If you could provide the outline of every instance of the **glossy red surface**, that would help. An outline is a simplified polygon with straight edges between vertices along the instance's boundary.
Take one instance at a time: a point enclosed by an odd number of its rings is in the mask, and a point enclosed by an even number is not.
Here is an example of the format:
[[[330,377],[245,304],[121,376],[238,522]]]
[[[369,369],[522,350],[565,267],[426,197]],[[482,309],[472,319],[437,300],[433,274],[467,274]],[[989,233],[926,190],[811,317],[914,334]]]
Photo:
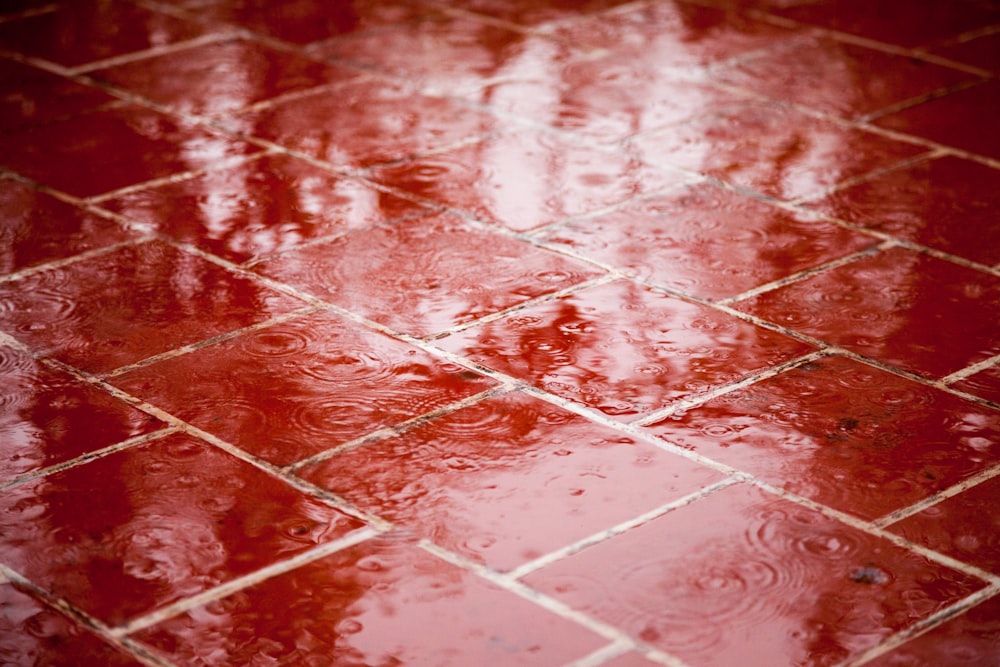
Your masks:
[[[358,76],[360,72],[329,65],[242,39],[206,44],[91,72],[90,76],[119,88],[187,113],[214,115],[236,110],[280,95],[309,89],[318,85],[349,80]]]
[[[218,665],[253,664],[254,658],[287,665],[330,664],[364,665],[424,664],[545,666],[564,663],[583,656],[605,643],[599,636],[403,542],[385,538],[343,551],[169,620],[137,636],[181,664]]]
[[[10,282],[0,282],[0,327],[19,340],[61,360],[94,372],[103,372],[222,333],[253,324],[305,304],[228,271],[215,264],[156,241],[130,246]]]
[[[195,425],[275,464],[285,465],[487,389],[493,384],[478,374],[436,361],[426,353],[322,312],[258,330],[224,342],[142,368],[111,380],[115,385]]]
[[[697,503],[683,507],[527,576],[526,582],[692,664],[766,666],[793,664],[836,664],[871,647],[895,631],[946,607],[983,586],[983,582],[932,562],[878,538],[743,484],[725,489]]]
[[[738,380],[749,373],[782,363],[812,350],[808,345],[711,310],[621,280],[522,310],[512,316],[456,333],[438,342],[439,346],[491,368],[516,377],[552,393],[627,421],[658,409],[675,399]]]
[[[925,148],[809,116],[790,109],[768,104],[752,104],[732,111],[706,115],[688,124],[636,137],[631,142],[641,157],[655,164],[671,165],[705,174],[779,199],[795,199],[817,193],[823,189],[924,152]]]
[[[48,186],[79,197],[93,196],[149,180],[207,167],[217,160],[257,152],[258,147],[194,126],[184,121],[137,106],[126,106],[77,116],[11,134],[0,135],[0,164]]]
[[[718,473],[535,399],[518,394],[488,400],[395,437],[351,450],[303,472],[303,476],[368,511],[412,529],[454,551],[499,570],[507,570],[655,508],[723,477]]]
[[[285,255],[259,266],[258,270],[399,331],[416,336],[428,335],[509,308],[531,298],[567,288],[599,274],[593,268],[492,233],[477,230],[448,215],[406,219],[393,225],[381,225]],[[482,272],[482,256],[491,256],[488,273]]]
[[[331,508],[246,463],[204,443],[182,435],[172,435],[49,476],[5,489],[0,502],[0,525],[4,537],[0,549],[3,562],[105,622],[115,624],[350,533],[363,523]]]
[[[651,426],[653,432],[672,443],[753,474],[770,483],[823,504],[870,520],[925,499],[997,464],[1000,455],[992,445],[1000,441],[1000,412],[845,358],[825,358],[719,398]]]
[[[154,430],[163,425],[159,421],[67,375],[45,367],[23,352],[8,346],[0,346],[0,483],[4,483],[19,475],[50,466]]]
[[[664,196],[645,199],[598,218],[579,221],[557,228],[543,237],[547,243],[629,272],[655,284],[702,298],[717,299],[734,296],[753,288],[873,245],[876,240],[831,224],[787,212],[749,197],[709,185],[702,185],[670,192]]]
[[[352,666],[859,667],[863,664],[983,667],[997,654],[997,449],[1000,412],[1000,238],[997,234],[997,0],[287,0],[4,0],[0,19],[0,665],[274,667]]]
[[[993,223],[995,212],[1000,205],[1000,171],[979,163],[950,156],[921,162],[838,191],[808,206],[825,214],[987,265],[1000,263],[1000,228]]]
[[[902,248],[894,248],[818,274],[807,279],[734,304],[736,308],[877,360],[930,377],[941,377],[1000,353],[996,324],[1000,315],[1000,278]]]
[[[344,178],[302,160],[285,155],[268,155],[180,181],[132,191],[99,204],[103,208],[148,225],[159,232],[234,262],[240,263],[270,255],[315,239],[427,210],[420,205],[374,188],[364,181]]]
[[[653,193],[676,184],[680,179],[676,174],[655,169],[627,156],[603,153],[596,149],[575,145],[547,134],[528,132],[503,135],[452,150],[374,170],[372,177],[376,181],[435,202],[442,203],[480,219],[494,222],[518,231],[523,231],[570,217],[589,213],[640,195]]]

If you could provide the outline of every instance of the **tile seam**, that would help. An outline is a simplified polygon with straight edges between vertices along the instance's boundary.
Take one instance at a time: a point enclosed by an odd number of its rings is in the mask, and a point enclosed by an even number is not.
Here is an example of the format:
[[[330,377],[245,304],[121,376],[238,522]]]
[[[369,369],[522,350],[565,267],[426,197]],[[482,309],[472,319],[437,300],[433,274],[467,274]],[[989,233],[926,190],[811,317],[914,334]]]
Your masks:
[[[906,507],[901,508],[872,521],[872,525],[882,529],[887,529],[891,526],[962,493],[1000,476],[1000,464],[995,464],[985,469]]]

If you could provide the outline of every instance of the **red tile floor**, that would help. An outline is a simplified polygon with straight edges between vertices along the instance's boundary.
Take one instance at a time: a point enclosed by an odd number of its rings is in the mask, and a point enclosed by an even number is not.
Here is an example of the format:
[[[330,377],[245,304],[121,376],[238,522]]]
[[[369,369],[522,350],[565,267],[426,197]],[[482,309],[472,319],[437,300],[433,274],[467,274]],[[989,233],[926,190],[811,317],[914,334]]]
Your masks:
[[[0,665],[426,666],[780,667],[784,665],[1000,667],[1000,16],[997,0],[386,0],[64,0],[6,0],[0,14]]]

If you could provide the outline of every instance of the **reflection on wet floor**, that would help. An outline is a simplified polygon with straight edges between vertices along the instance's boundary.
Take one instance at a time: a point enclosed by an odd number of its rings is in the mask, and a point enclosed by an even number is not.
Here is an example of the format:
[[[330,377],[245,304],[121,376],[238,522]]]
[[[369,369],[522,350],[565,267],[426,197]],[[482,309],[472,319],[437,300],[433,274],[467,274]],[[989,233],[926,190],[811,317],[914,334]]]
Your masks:
[[[1000,667],[1000,270],[998,88],[1000,5],[990,0],[472,0],[458,5],[437,0],[106,0],[10,0],[0,7],[0,550],[0,665],[149,665],[714,667],[847,666]]]

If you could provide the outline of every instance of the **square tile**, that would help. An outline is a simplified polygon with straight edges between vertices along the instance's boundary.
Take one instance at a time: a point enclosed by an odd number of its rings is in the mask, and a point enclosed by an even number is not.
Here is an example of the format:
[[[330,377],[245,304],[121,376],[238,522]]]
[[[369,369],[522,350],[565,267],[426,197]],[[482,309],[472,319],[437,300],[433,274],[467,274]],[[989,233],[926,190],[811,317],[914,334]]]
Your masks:
[[[249,261],[283,251],[310,240],[400,217],[426,211],[426,207],[379,190],[362,180],[345,178],[296,158],[285,155],[268,155],[186,179],[133,191],[98,204],[104,208],[148,225],[157,231],[237,263]]]
[[[676,174],[650,167],[629,156],[576,145],[544,133],[527,132],[501,135],[451,150],[374,170],[371,176],[373,180],[468,213],[480,219],[498,223],[519,232],[619,203],[640,194],[649,194],[675,185],[682,180]]]
[[[0,24],[0,47],[47,60],[66,66],[78,66],[91,62],[167,45],[201,36],[210,31],[201,24],[122,0],[111,0],[102,2],[70,2],[58,4],[54,10],[33,15]]]
[[[159,421],[100,390],[39,364],[28,355],[12,347],[0,345],[0,484],[19,475],[50,466],[152,431],[163,426]]]
[[[977,37],[945,46],[934,48],[933,52],[937,55],[962,63],[974,66],[991,72],[996,75],[1000,73],[1000,30],[993,29],[995,31]]]
[[[694,665],[762,667],[790,664],[837,664],[876,645],[879,641],[983,587],[984,582],[939,565],[883,540],[751,487],[741,485],[725,489],[526,576],[526,583]]]
[[[564,664],[588,654],[608,641],[579,626],[403,542],[381,539],[366,542],[316,561],[170,619],[134,635],[177,663],[219,666],[253,663],[263,656],[277,665],[491,665],[546,666]]]
[[[606,143],[618,142],[631,135],[656,129],[670,124],[693,119],[710,112],[715,113],[746,102],[748,98],[703,82],[685,80],[672,74],[670,70],[632,56],[615,55],[593,60],[586,59],[564,63],[554,73],[544,69],[539,72],[530,71],[485,85],[473,91],[457,93],[472,101],[524,117],[535,122],[582,135],[591,140]]]
[[[1000,82],[994,79],[924,103],[878,119],[876,124],[887,129],[912,135],[990,158],[1000,159],[1000,134],[992,131],[996,109],[1000,102]]]
[[[925,2],[915,3],[909,0],[881,0],[877,4],[865,0],[823,0],[785,9],[771,10],[776,14],[790,19],[904,47],[914,47],[938,42],[973,29],[1000,21],[1000,12],[989,8],[985,3],[967,2]]]
[[[1000,404],[1000,365],[996,365],[979,372],[951,385],[955,389],[967,392],[986,399],[998,404]]]
[[[89,73],[93,77],[184,113],[215,115],[236,110],[283,94],[305,90],[320,85],[357,78],[361,73],[294,55],[287,51],[278,51],[245,39],[238,39],[225,42],[205,44],[167,54],[134,61]]]
[[[4,221],[0,228],[0,274],[6,274],[127,240],[135,236],[117,223],[47,195],[27,185],[11,179],[0,179],[0,215]]]
[[[837,191],[807,206],[825,214],[990,266],[1000,263],[1000,227],[995,222],[995,213],[1000,207],[1000,170],[978,163],[951,156],[945,156],[938,159],[920,162]]]
[[[661,408],[675,399],[735,381],[755,371],[774,366],[811,351],[812,347],[706,307],[671,297],[625,281],[616,281],[531,307],[510,316],[457,333],[435,343],[451,352],[461,354],[487,367],[506,373],[547,391],[622,419],[631,420]]]
[[[866,356],[928,377],[939,378],[1000,353],[1000,335],[995,324],[1000,318],[1000,278],[902,248],[893,248],[734,304],[733,307]]]
[[[679,415],[675,415],[649,427],[653,432],[667,441],[749,473],[769,483],[828,506],[867,519],[874,519],[925,499],[971,477],[1000,461],[1000,452],[991,451],[990,444],[1000,441],[1000,412],[843,357],[827,357],[720,397]]]
[[[87,86],[67,78],[16,61],[0,58],[0,88],[4,91],[0,96],[0,133],[5,133],[34,124],[38,124],[93,109],[112,102],[114,98],[98,88]]]
[[[421,95],[399,86],[379,81],[367,80],[276,104],[270,107],[238,115],[226,124],[235,131],[267,140],[341,167],[363,167],[401,159],[498,130],[498,120],[484,112],[450,99]]]
[[[657,67],[701,67],[758,49],[767,48],[794,35],[792,31],[768,22],[754,20],[742,12],[709,7],[687,2],[637,3],[634,9],[570,21],[554,27],[549,33],[573,44],[609,51],[614,54],[633,57],[639,62],[655,63]]]
[[[722,479],[721,474],[526,395],[514,394],[491,399],[433,420],[398,436],[347,451],[298,474],[365,510],[413,530],[441,546],[497,570],[508,570],[641,514]]]
[[[731,297],[753,288],[876,244],[875,240],[831,223],[816,220],[765,204],[758,200],[707,184],[674,191],[662,196],[644,199],[599,217],[573,222],[550,231],[542,238],[549,244],[629,272],[655,284],[707,299]]]
[[[139,447],[130,448],[77,467],[6,489],[0,501],[0,555],[7,566],[112,626],[346,535],[364,524],[309,497],[247,463],[185,435],[175,434]]]
[[[713,79],[745,88],[774,99],[797,104],[848,118],[859,119],[901,102],[917,98],[962,82],[976,80],[975,75],[909,57],[897,55],[823,37],[814,37],[791,41],[756,58],[747,59],[713,72]]]
[[[40,353],[52,356],[83,369],[99,373],[279,315],[305,304],[227,271],[214,264],[158,242],[123,247],[109,253],[0,284],[0,328]]]
[[[995,510],[997,503],[1000,499],[1000,477],[995,477],[950,497],[887,528],[915,543],[994,573],[1000,574],[1000,519]],[[984,450],[998,441],[995,436],[992,441],[980,439],[979,446]]]
[[[21,132],[0,136],[0,164],[46,185],[79,197],[89,197],[153,179],[204,168],[221,159],[258,152],[259,148],[141,107],[124,106],[29,128]]]
[[[110,667],[140,667],[144,664],[111,645],[106,643],[77,623],[26,595],[10,584],[0,584],[0,661],[6,665],[41,665],[67,667],[72,664],[83,665],[100,665]]]
[[[262,329],[112,378],[117,386],[253,454],[278,465],[287,465],[374,431],[420,415],[489,388],[494,383],[477,374],[439,362],[423,351],[324,313],[318,313]]]
[[[953,667],[995,665],[1000,654],[1000,597],[993,597],[922,635],[905,643],[901,646],[864,664],[874,667]]]
[[[335,240],[288,253],[255,268],[268,276],[290,284],[379,323],[411,335],[426,336],[514,306],[535,297],[564,289],[601,274],[595,269],[519,241],[471,227],[454,217],[442,215],[416,218],[356,231]]]
[[[777,198],[789,200],[817,193],[823,189],[927,151],[920,146],[896,141],[868,132],[812,117],[787,108],[766,104],[751,104],[737,110],[703,117],[691,123],[636,137],[630,141],[643,158],[654,164],[672,165],[715,177]]]

